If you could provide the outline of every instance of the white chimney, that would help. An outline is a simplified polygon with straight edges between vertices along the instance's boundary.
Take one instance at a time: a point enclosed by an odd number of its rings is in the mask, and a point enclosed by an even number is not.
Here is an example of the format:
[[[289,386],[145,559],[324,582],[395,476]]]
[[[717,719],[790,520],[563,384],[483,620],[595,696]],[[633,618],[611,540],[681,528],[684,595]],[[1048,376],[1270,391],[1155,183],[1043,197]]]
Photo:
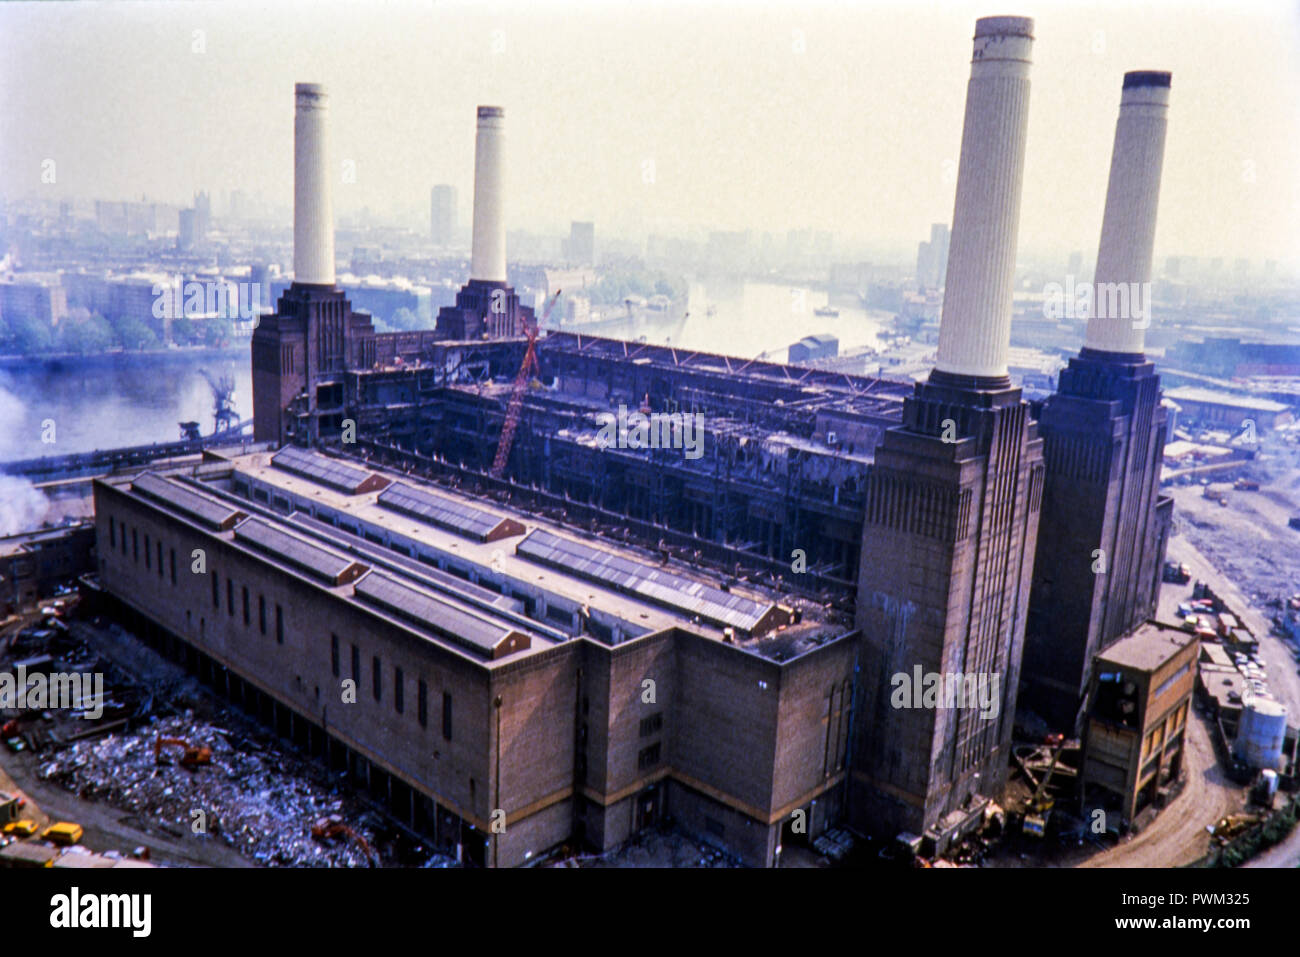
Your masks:
[[[962,142],[936,366],[939,372],[972,377],[1005,378],[1007,370],[1013,286],[1027,126],[1033,19],[1020,17],[990,17],[977,20],[970,80],[968,84]]]
[[[503,214],[504,112],[500,107],[478,106],[476,146],[471,272],[469,279],[504,283],[506,279],[505,223]]]
[[[335,268],[333,220],[328,158],[327,94],[322,84],[298,83],[295,88],[294,283],[335,285]]]
[[[1085,348],[1111,353],[1140,355],[1144,352],[1144,331],[1150,321],[1150,284],[1159,190],[1166,133],[1171,77],[1169,72],[1135,71],[1125,74],[1112,155],[1107,196],[1094,281],[1094,302],[1086,333]]]

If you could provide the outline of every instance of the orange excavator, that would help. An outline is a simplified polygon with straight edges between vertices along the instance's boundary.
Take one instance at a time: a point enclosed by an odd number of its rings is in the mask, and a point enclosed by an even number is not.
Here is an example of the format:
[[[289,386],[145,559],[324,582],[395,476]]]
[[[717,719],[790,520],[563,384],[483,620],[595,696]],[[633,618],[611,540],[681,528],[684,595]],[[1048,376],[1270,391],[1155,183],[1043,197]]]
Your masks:
[[[162,759],[162,751],[165,746],[178,746],[184,749],[180,762],[182,767],[193,768],[211,763],[212,752],[208,747],[191,745],[187,740],[158,736],[154,746],[156,763],[165,763]]]
[[[373,867],[374,853],[371,847],[364,837],[345,823],[337,816],[319,818],[311,829],[311,836],[317,840],[326,841],[338,836],[344,836],[354,841],[360,848]]]

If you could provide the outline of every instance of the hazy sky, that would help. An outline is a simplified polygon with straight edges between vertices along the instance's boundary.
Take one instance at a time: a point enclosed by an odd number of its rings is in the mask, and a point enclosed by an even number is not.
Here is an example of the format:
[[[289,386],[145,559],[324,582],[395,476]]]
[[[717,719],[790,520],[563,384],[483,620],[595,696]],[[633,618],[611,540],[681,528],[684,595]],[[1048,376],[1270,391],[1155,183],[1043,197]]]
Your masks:
[[[1300,15],[1297,3],[921,3],[570,3],[232,3],[0,4],[0,194],[152,199],[187,203],[195,188],[254,190],[287,207],[292,197],[292,84],[312,80],[330,87],[335,162],[354,161],[357,182],[336,185],[336,208],[427,209],[430,185],[449,181],[461,190],[461,223],[468,220],[476,104],[506,107],[508,219],[511,228],[564,230],[571,219],[595,219],[599,235],[685,228],[824,229],[876,243],[914,243],[951,215],[974,20],[988,14],[1029,15],[1036,22],[1021,250],[1096,250],[1122,75],[1133,68],[1172,70],[1173,88],[1156,253],[1300,261]],[[57,183],[41,184],[41,162],[55,159]]]

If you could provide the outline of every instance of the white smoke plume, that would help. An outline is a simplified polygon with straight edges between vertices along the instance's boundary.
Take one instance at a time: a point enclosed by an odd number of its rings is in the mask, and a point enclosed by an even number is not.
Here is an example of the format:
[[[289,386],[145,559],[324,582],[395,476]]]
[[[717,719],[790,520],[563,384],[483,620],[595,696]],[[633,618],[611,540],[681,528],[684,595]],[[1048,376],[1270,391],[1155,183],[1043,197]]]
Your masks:
[[[27,478],[0,474],[0,537],[38,528],[47,513],[49,504],[45,496]],[[0,385],[0,464],[20,456],[13,437],[25,419],[25,406],[15,394]]]

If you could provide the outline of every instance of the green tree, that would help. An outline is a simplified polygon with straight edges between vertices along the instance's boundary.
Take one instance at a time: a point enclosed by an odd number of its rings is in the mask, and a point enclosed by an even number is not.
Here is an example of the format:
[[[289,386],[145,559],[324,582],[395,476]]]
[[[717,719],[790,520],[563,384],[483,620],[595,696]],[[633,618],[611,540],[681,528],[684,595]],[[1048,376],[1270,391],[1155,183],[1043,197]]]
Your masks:
[[[24,355],[52,351],[54,344],[54,336],[50,327],[36,319],[25,317],[16,317],[10,324],[15,347],[17,352]]]
[[[67,318],[59,324],[58,346],[62,351],[89,354],[107,351],[113,345],[113,329],[103,317],[95,315],[83,320]]]
[[[176,344],[186,346],[195,344],[198,334],[194,320],[183,316],[172,320],[171,327],[171,337]]]
[[[139,319],[132,317],[125,317],[118,322],[114,330],[116,340],[124,349],[136,351],[140,351],[158,346],[158,337],[151,328]]]
[[[215,347],[227,344],[232,337],[232,325],[230,320],[220,316],[202,320],[199,328],[202,344],[209,347]]]

